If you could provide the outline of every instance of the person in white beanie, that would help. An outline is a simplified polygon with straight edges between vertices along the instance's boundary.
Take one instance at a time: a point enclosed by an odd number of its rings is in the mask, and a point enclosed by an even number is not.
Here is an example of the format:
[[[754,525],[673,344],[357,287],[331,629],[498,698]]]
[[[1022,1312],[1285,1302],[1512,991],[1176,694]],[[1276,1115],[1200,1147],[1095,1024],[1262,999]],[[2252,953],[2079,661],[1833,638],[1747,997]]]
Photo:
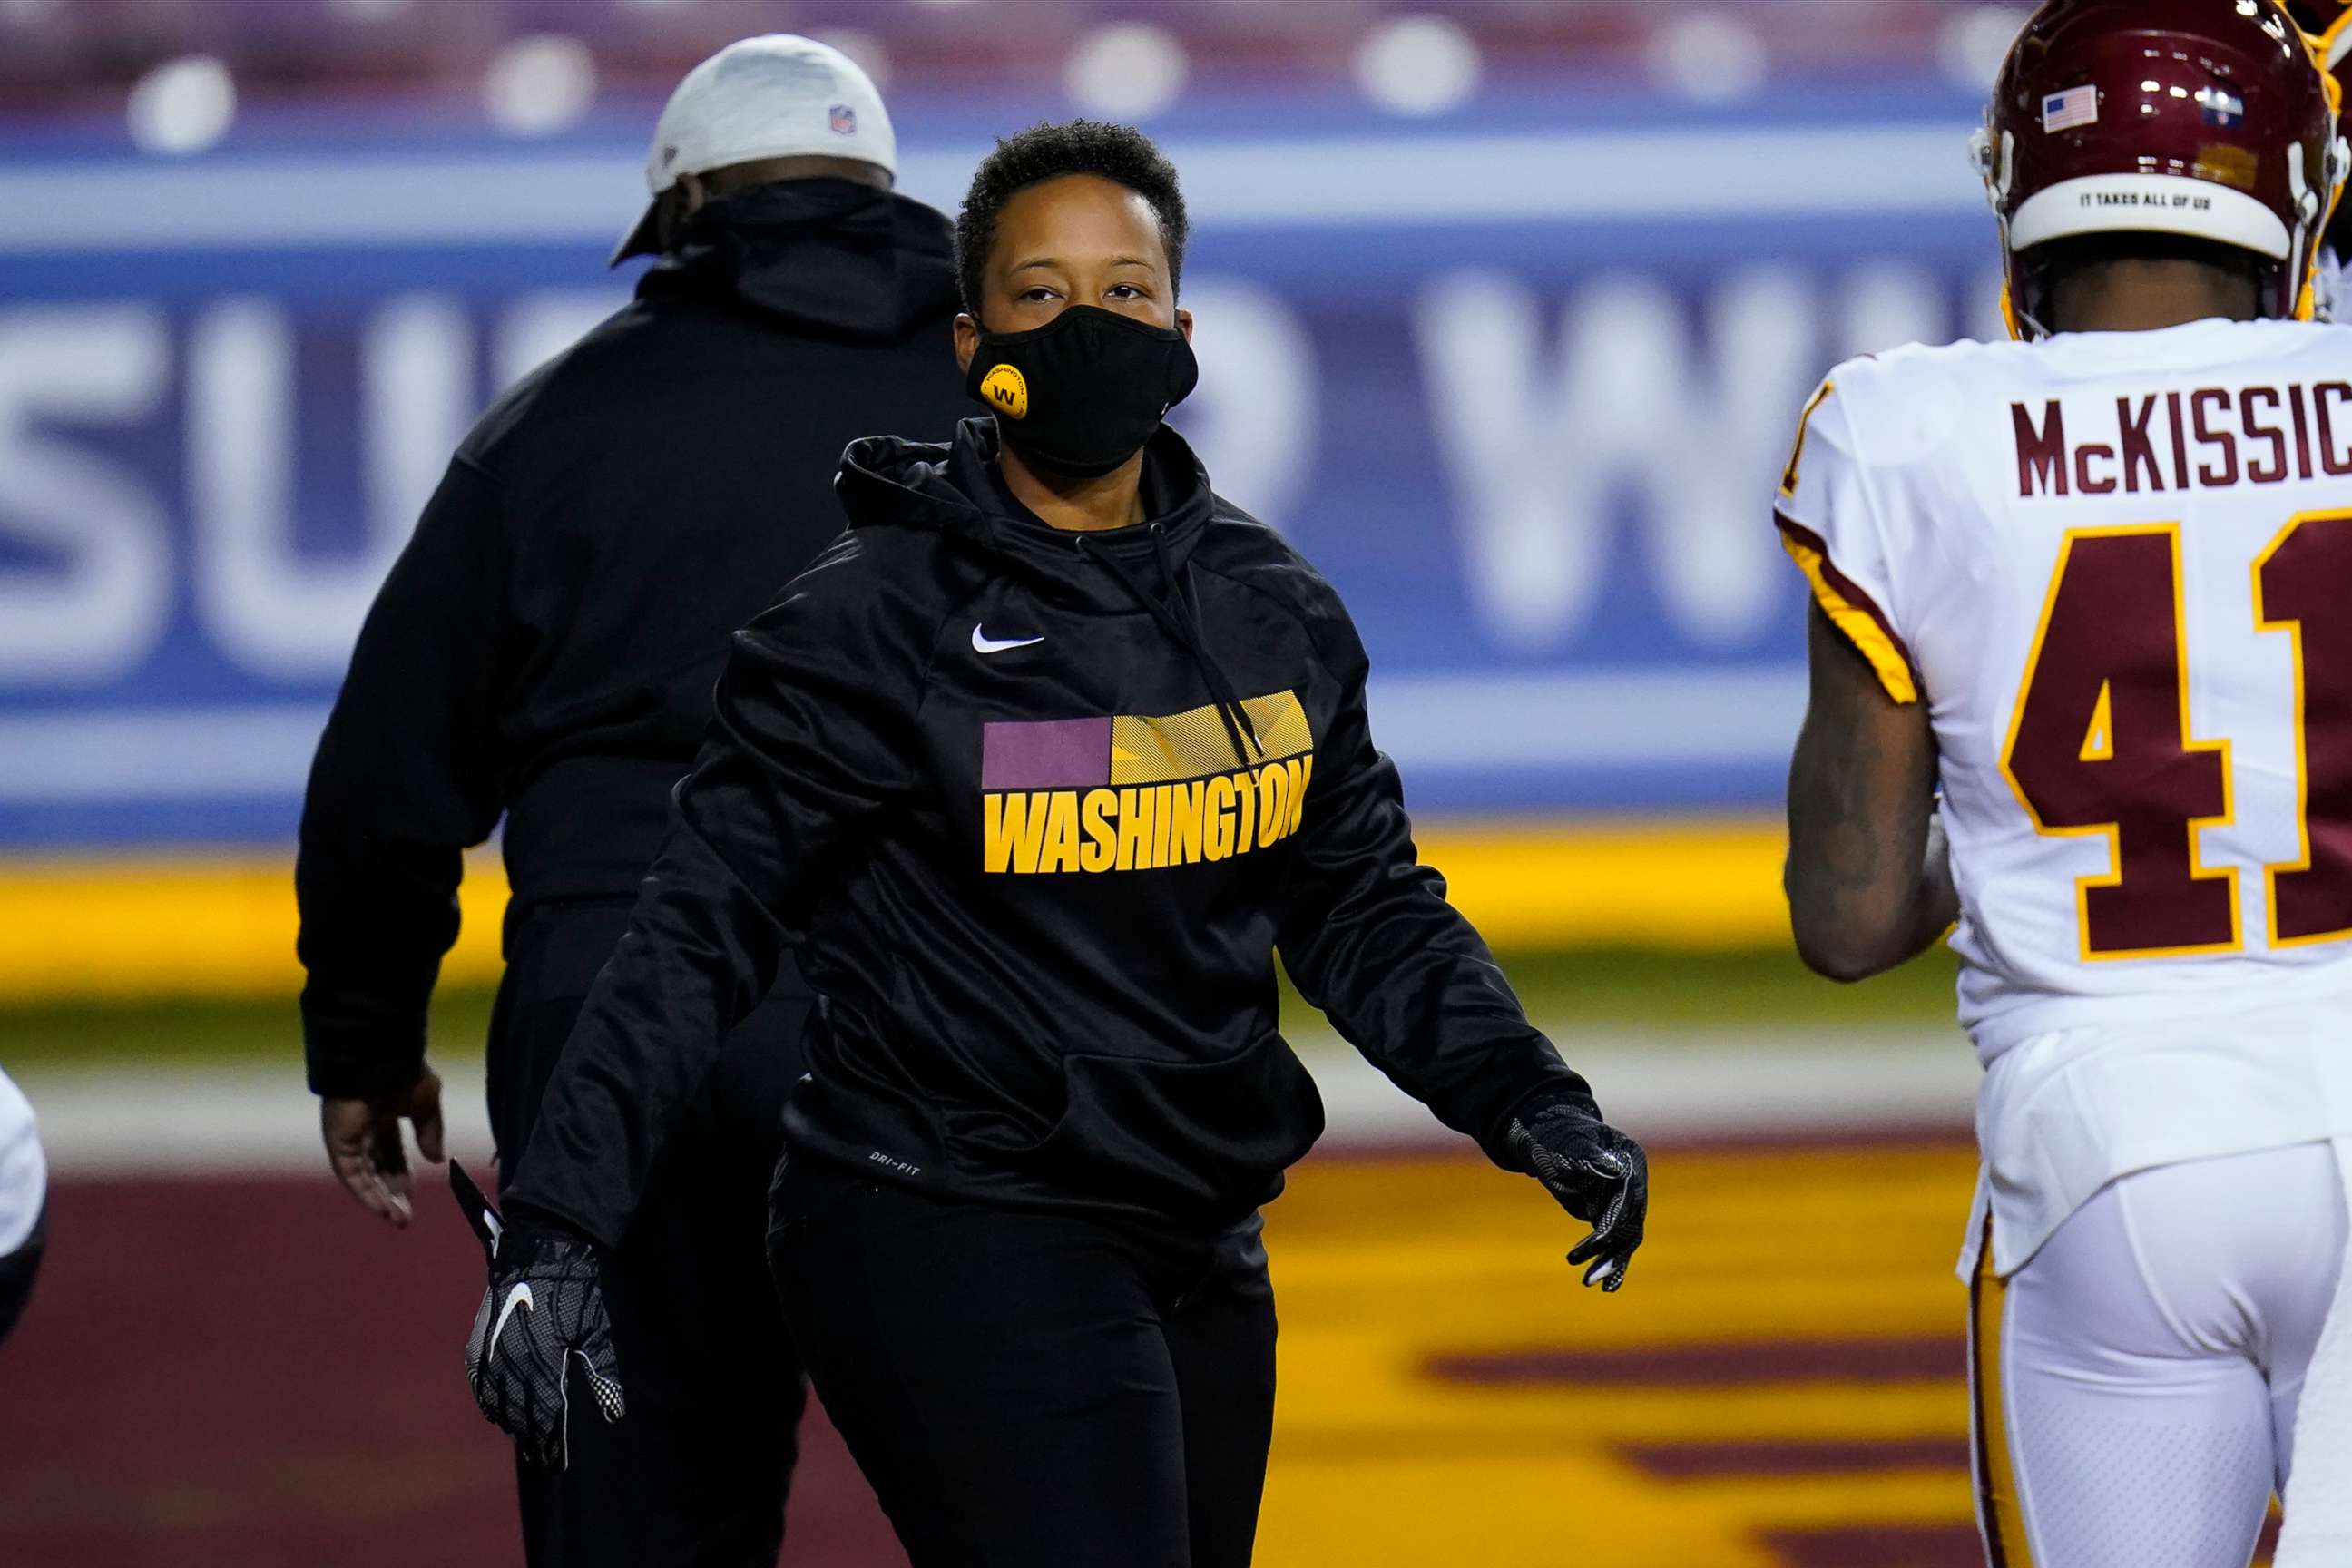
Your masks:
[[[887,189],[896,182],[896,132],[877,90],[865,72],[839,50],[794,35],[770,35],[737,41],[698,64],[682,79],[659,116],[647,158],[646,183],[652,200],[610,258],[615,264],[631,257],[674,249],[687,219],[708,202],[782,180],[835,178]]]
[[[947,219],[892,192],[898,152],[889,116],[868,78],[835,49],[775,35],[738,41],[690,71],[662,111],[646,163],[650,203],[613,258],[655,254],[631,303],[499,400],[465,440],[369,616],[310,776],[297,867],[307,1062],[333,1172],[366,1210],[399,1226],[413,1215],[403,1119],[427,1160],[444,1157],[438,1081],[425,1059],[425,1009],[442,955],[455,937],[462,853],[499,825],[513,895],[505,920],[506,968],[487,1051],[500,1188],[513,1183],[574,1016],[616,942],[667,818],[671,787],[692,763],[731,636],[844,527],[831,482],[845,445],[877,428],[945,437],[964,408],[951,347],[957,293]],[[567,1466],[518,1463],[526,1556],[534,1568],[620,1565],[774,1563],[803,1392],[763,1256],[765,1195],[809,1000],[789,965],[682,1114],[686,1132],[651,1176],[638,1222],[604,1267],[614,1331],[635,1371],[628,1423],[575,1429]]]

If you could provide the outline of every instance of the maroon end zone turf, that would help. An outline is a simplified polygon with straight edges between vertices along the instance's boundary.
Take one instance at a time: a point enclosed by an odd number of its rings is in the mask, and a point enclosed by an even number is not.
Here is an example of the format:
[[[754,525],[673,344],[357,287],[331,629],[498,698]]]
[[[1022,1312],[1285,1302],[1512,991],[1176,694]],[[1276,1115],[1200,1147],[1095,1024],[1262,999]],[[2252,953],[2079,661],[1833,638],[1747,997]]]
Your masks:
[[[0,1349],[0,1568],[494,1568],[520,1562],[509,1494],[510,1447],[470,1407],[459,1352],[480,1282],[478,1254],[431,1171],[417,1227],[396,1234],[359,1211],[324,1175],[62,1182],[53,1196],[50,1258],[19,1334]],[[1622,1448],[1625,1465],[1660,1488],[1728,1479],[1901,1471],[1947,1475],[1957,1508],[1942,1524],[1783,1530],[1758,1541],[1786,1568],[1941,1568],[1977,1560],[1958,1438],[1859,1446],[1781,1436]],[[1434,1354],[1423,1371],[1465,1394],[1559,1383],[1729,1386],[1772,1377],[1948,1382],[1958,1400],[1958,1335],[1843,1343],[1763,1341],[1640,1347],[1589,1345]],[[808,1424],[785,1560],[790,1568],[905,1568],[868,1490],[819,1416]],[[1475,1166],[1475,1155],[1423,1148],[1410,1158]],[[1845,1146],[1838,1138],[1789,1141],[1790,1152]],[[1314,1164],[1361,1163],[1362,1155],[1329,1152]],[[1916,1151],[1944,1140],[1895,1139],[1890,1146]]]
[[[11,1568],[396,1568],[520,1563],[509,1443],[473,1411],[461,1370],[461,1348],[481,1279],[479,1252],[428,1172],[418,1226],[398,1234],[366,1215],[324,1177],[59,1183],[51,1197],[49,1255],[19,1331],[0,1351],[0,1562]],[[791,1516],[789,1559],[797,1568],[903,1568],[904,1562],[866,1486],[829,1426],[812,1413]]]

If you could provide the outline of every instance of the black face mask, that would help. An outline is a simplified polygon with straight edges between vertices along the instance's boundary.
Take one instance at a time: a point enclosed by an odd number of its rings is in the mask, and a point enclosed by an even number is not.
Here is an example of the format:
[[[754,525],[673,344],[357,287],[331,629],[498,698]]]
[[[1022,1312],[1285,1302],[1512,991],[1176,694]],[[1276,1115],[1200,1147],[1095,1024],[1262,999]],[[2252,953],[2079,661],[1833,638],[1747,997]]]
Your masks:
[[[1087,477],[1106,473],[1131,457],[1156,431],[1166,410],[1185,398],[1198,382],[1198,363],[1181,331],[1160,328],[1098,307],[1074,305],[1040,328],[1011,334],[984,333],[967,374],[967,391],[996,415],[1001,437],[1025,458],[1052,470]]]

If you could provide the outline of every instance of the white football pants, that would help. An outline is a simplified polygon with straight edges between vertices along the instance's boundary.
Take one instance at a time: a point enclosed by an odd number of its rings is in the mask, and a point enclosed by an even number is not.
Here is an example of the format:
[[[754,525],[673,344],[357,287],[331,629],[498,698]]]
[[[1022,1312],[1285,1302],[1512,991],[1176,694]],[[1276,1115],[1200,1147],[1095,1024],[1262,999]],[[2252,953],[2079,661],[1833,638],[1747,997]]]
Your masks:
[[[1971,1287],[1970,1354],[1979,1517],[1990,1568],[2247,1568],[2273,1491],[2286,1489],[2300,1394],[2342,1272],[2347,1235],[2346,1187],[2331,1144],[2309,1144],[2148,1169],[2111,1182],[2074,1212],[2028,1262],[2004,1281],[1991,1275],[1988,1241]],[[2305,1462],[2352,1467],[2352,1454],[2305,1454]]]

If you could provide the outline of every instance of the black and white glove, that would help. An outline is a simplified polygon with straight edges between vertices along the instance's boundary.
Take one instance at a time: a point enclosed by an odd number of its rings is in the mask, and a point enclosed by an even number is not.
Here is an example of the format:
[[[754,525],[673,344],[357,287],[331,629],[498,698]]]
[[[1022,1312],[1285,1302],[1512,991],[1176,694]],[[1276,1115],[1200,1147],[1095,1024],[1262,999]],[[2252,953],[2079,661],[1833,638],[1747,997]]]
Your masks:
[[[1622,1287],[1632,1255],[1643,1239],[1647,1198],[1646,1154],[1638,1142],[1604,1123],[1591,1096],[1565,1090],[1522,1103],[1505,1132],[1506,1146],[1520,1170],[1538,1180],[1568,1213],[1595,1228],[1566,1256],[1570,1265],[1590,1263],[1581,1282],[1612,1292]]]
[[[465,1353],[468,1378],[478,1409],[514,1439],[528,1459],[560,1471],[568,1462],[569,1374],[576,1372],[605,1422],[620,1420],[625,1405],[594,1247],[569,1232],[523,1222],[507,1224],[454,1159],[449,1165],[457,1200],[486,1251],[489,1282],[475,1319]]]

